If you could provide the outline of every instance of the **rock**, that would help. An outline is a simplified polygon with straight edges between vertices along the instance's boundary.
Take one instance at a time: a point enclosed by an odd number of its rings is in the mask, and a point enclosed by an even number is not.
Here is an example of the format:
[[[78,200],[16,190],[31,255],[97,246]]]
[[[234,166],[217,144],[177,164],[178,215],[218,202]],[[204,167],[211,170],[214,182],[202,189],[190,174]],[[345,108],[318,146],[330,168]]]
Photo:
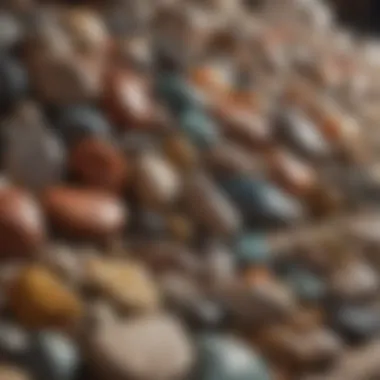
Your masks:
[[[31,341],[31,345],[26,356],[26,363],[29,368],[36,379],[45,380],[73,380],[75,379],[79,369],[80,359],[78,350],[74,343],[68,338],[58,333],[47,331],[35,333]]]
[[[0,365],[0,379],[3,380],[30,380],[30,378],[29,374],[25,372],[21,369],[17,367],[10,366],[10,365],[9,365],[4,364]]]
[[[205,112],[198,108],[188,108],[182,112],[180,117],[179,124],[181,130],[183,134],[187,136],[190,141],[197,147],[200,149],[204,149],[214,146],[219,139],[219,128],[215,121]]]
[[[173,380],[181,378],[187,375],[193,362],[193,348],[181,325],[169,315],[158,315],[138,319],[123,323],[119,322],[104,325],[90,335],[87,347],[87,354],[94,372],[111,375],[118,379],[127,379],[131,378],[142,379]]]
[[[271,249],[268,241],[264,235],[256,234],[251,234],[247,233],[241,235],[236,238],[234,246],[234,252],[236,256],[238,262],[244,266],[259,265],[265,265],[271,262]]]
[[[232,236],[241,228],[241,221],[239,213],[224,195],[207,177],[198,175],[192,178],[188,183],[186,188],[184,197],[187,209],[192,216],[201,226],[214,235],[221,236]]]
[[[69,145],[75,143],[83,137],[94,136],[105,138],[111,133],[111,127],[108,121],[99,110],[90,107],[74,105],[76,106],[64,107],[59,110],[56,120],[56,125],[57,131]]]
[[[157,154],[148,152],[141,154],[136,164],[135,192],[137,196],[144,205],[155,207],[169,204],[175,201],[179,195],[181,188],[181,182],[177,172],[167,161]]]
[[[96,191],[66,187],[55,187],[47,190],[44,194],[42,201],[44,208],[49,219],[56,228],[62,233],[75,237],[85,239],[95,239],[102,240],[109,239],[122,232],[127,222],[127,211],[122,203],[115,197]]]
[[[87,138],[80,141],[74,145],[70,153],[69,164],[71,171],[76,178],[86,185],[90,187],[118,193],[123,191],[129,182],[131,172],[131,168],[123,154],[117,147],[106,141],[96,138]]]
[[[0,218],[2,222],[0,225],[0,256],[4,259],[19,257],[22,258],[29,258],[37,253],[43,245],[45,238],[45,229],[44,218],[38,205],[35,201],[29,194],[14,187],[6,186],[0,190]]]
[[[43,267],[37,266],[29,266],[22,271],[12,284],[9,291],[9,306],[15,317],[22,324],[29,328],[46,328],[50,327],[63,328],[72,326],[80,320],[83,311],[83,307],[79,298],[57,278],[53,274]]]
[[[301,220],[304,212],[301,205],[298,200],[282,192],[282,191],[268,183],[263,181],[240,175],[221,181],[222,188],[239,209],[242,213],[247,223],[252,224],[256,226],[260,225],[269,227],[273,226],[293,224]]]
[[[4,358],[8,360],[19,360],[23,358],[29,347],[30,341],[29,337],[26,331],[16,324],[5,320],[0,321],[0,355]]]
[[[198,355],[199,358],[194,379],[205,380],[269,380],[270,378],[269,370],[264,362],[255,352],[238,340],[232,337],[213,334],[215,335],[204,335],[199,338],[198,343],[199,350]]]
[[[160,305],[160,297],[159,292],[150,274],[145,267],[135,262],[126,260],[118,260],[94,258],[87,260],[85,274],[86,282],[87,286],[98,291],[110,300],[114,302],[116,306],[124,311],[130,312],[147,313],[157,310]]]

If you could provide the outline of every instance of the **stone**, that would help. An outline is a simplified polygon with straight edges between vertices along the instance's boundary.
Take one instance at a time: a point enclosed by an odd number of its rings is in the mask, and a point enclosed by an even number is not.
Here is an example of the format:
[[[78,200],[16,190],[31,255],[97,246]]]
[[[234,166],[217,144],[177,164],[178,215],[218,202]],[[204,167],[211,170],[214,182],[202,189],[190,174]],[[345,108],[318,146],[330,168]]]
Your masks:
[[[1,364],[0,367],[0,379],[3,380],[30,380],[30,378],[29,374],[24,371],[20,368],[12,366],[5,364]]]
[[[34,265],[25,268],[13,282],[9,290],[9,305],[11,310],[17,321],[29,328],[35,329],[42,328],[66,328],[74,325],[81,319],[83,311],[83,306],[81,300],[63,283],[52,273],[42,266]]]
[[[302,219],[304,212],[301,204],[293,197],[284,193],[276,187],[262,180],[257,179],[253,179],[247,176],[237,175],[221,181],[221,187],[242,213],[246,222],[250,224],[266,226],[285,225],[293,224],[298,222]]]
[[[268,265],[271,261],[271,248],[268,241],[264,235],[247,233],[241,235],[236,238],[234,246],[234,252],[236,256],[238,263],[244,266],[259,265]]]
[[[87,138],[81,140],[73,146],[69,154],[69,166],[73,175],[84,184],[92,188],[118,193],[122,192],[127,186],[131,176],[131,169],[126,157],[116,146],[104,140],[97,138]]]
[[[216,122],[208,115],[200,109],[196,108],[188,108],[184,111],[183,111],[180,117],[179,124],[180,129],[184,135],[186,135],[193,144],[200,149],[205,149],[210,147],[214,145],[219,139],[219,128]]]
[[[94,258],[88,260],[85,264],[85,283],[91,288],[98,291],[115,304],[119,308],[126,312],[139,313],[149,313],[158,309],[160,305],[160,295],[155,283],[148,270],[142,264],[128,260],[118,260]]]
[[[10,186],[6,186],[0,190],[0,218],[2,222],[0,225],[0,256],[2,259],[27,258],[36,255],[43,245],[45,240],[45,222],[40,208],[35,199],[25,192],[15,187]]]
[[[54,227],[63,234],[82,239],[92,239],[104,241],[113,238],[122,232],[127,222],[128,217],[128,213],[126,208],[119,199],[99,191],[84,189],[65,187],[53,187],[46,190],[42,198],[42,203],[48,218]]]
[[[44,331],[33,334],[30,347],[26,356],[26,363],[34,377],[43,380],[74,380],[79,370],[80,360],[78,349],[74,343],[70,338],[58,333],[50,331]]]
[[[96,373],[111,375],[119,379],[127,379],[131,378],[142,379],[175,380],[186,376],[191,368],[194,357],[193,347],[180,323],[169,315],[156,315],[123,322],[109,323],[98,328],[89,338],[86,347],[86,353],[92,367]]]
[[[176,200],[180,193],[182,185],[178,174],[175,168],[165,159],[156,153],[147,152],[141,154],[136,163],[136,174],[134,184],[135,191],[142,204],[147,206],[158,207],[170,204]]]
[[[190,180],[185,188],[185,193],[184,197],[187,209],[194,219],[204,228],[214,235],[221,236],[233,236],[241,228],[241,219],[238,212],[228,199],[207,177],[197,175]]]
[[[269,380],[270,374],[265,362],[260,357],[256,352],[248,347],[243,343],[233,337],[223,335],[211,334],[207,335],[203,334],[198,340],[199,358],[194,379],[205,380]]]

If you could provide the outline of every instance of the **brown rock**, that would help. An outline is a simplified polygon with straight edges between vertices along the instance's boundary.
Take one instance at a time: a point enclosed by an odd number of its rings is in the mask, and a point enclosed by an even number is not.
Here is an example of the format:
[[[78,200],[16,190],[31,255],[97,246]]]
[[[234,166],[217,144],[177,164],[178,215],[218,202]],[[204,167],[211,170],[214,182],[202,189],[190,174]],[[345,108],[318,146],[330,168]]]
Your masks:
[[[26,193],[16,188],[6,186],[0,190],[0,257],[4,258],[15,257],[29,257],[38,251],[42,247],[45,236],[45,229],[43,217],[39,207],[35,200]]]
[[[241,221],[240,215],[234,207],[224,195],[215,187],[213,183],[203,176],[199,176],[192,179],[189,183],[185,191],[185,200],[188,210],[196,221],[209,231],[214,234],[225,236],[226,235],[231,235],[237,231],[240,227]]]
[[[317,184],[317,173],[310,166],[298,159],[290,153],[284,150],[276,149],[271,152],[268,159],[272,178],[276,181],[288,191],[293,194],[300,196],[312,193],[310,192],[315,189]]]
[[[160,303],[160,296],[155,284],[148,271],[141,265],[135,262],[128,260],[123,260],[99,259],[95,258],[87,261],[86,266],[86,282],[88,286],[99,291],[105,296],[115,303],[117,306],[125,311],[134,312],[151,312],[157,309]]]
[[[14,281],[9,290],[9,305],[17,320],[21,323],[31,328],[54,327],[64,328],[69,327],[78,322],[82,315],[82,304],[75,294],[50,272],[45,268],[41,266],[29,266],[22,271]]]
[[[104,93],[104,103],[110,117],[115,123],[124,129],[139,128],[149,129],[155,126],[156,107],[151,96],[149,84],[146,79],[139,76],[131,71],[124,71],[115,68],[107,75]]]
[[[29,380],[30,376],[20,368],[11,366],[6,364],[1,364],[0,367],[0,380]]]
[[[194,146],[187,139],[182,136],[178,135],[170,135],[164,140],[163,147],[165,153],[169,160],[177,167],[182,171],[186,172],[192,169],[197,166],[198,160],[198,155],[196,150]]]
[[[73,174],[86,185],[103,190],[119,192],[123,190],[128,182],[130,175],[130,170],[127,161],[122,152],[118,151],[112,144],[106,141],[93,138],[90,138],[79,141],[73,148],[70,155],[70,167]]]
[[[48,190],[43,194],[42,201],[43,205],[48,216],[53,225],[63,233],[79,238],[104,240],[113,237],[121,232],[127,221],[127,211],[121,202],[116,198],[101,192],[65,187],[55,187]]]
[[[172,214],[167,216],[166,221],[168,230],[171,235],[175,238],[180,241],[186,242],[190,240],[194,235],[194,225],[190,219],[182,215],[178,214]]]

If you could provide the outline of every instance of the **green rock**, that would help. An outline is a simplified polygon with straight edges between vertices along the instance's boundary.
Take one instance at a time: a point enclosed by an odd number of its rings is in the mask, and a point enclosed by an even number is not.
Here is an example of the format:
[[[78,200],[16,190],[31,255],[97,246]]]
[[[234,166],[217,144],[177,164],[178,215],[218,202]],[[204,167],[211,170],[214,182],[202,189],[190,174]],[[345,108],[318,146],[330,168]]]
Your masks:
[[[197,368],[194,379],[199,380],[270,380],[271,378],[265,363],[255,352],[238,340],[232,337],[221,335],[204,335],[199,339],[198,346],[198,350],[199,358]]]
[[[219,140],[219,132],[217,124],[204,112],[200,109],[193,108],[189,108],[181,114],[180,119],[180,127],[182,131],[192,142],[196,146],[201,149],[206,148],[212,145]]]
[[[201,96],[194,87],[181,76],[177,74],[169,73],[171,74],[162,74],[158,79],[156,85],[158,94],[159,94],[173,113],[177,115],[181,114],[182,112],[190,107],[202,107],[202,100]]]
[[[271,256],[271,250],[267,240],[264,235],[251,233],[240,235],[235,242],[234,246],[234,250],[238,263],[243,265],[258,264],[268,264],[270,260]]]

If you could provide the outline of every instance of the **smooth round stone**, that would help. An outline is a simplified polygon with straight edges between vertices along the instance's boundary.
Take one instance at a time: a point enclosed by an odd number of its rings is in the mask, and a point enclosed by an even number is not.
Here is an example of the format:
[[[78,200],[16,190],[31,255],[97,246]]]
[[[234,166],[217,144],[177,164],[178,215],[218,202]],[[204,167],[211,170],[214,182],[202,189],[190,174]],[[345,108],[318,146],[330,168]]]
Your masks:
[[[50,328],[65,328],[75,326],[80,320],[83,314],[83,306],[81,301],[77,296],[70,288],[51,272],[42,266],[33,265],[25,268],[15,279],[12,283],[8,293],[9,307],[17,321],[29,328],[33,329]]]
[[[74,380],[79,369],[80,359],[78,349],[74,343],[68,338],[58,333],[50,331],[44,331],[33,334],[31,341],[31,344],[25,358],[25,362],[27,366],[36,379],[45,380]]]
[[[323,280],[312,273],[306,270],[302,269],[292,269],[286,276],[286,281],[290,286],[298,297],[303,301],[316,302],[322,300],[326,294],[327,290],[327,285],[323,281]]]
[[[0,258],[5,259],[18,257],[27,258],[37,253],[39,249],[43,246],[45,238],[45,229],[44,218],[38,205],[30,195],[16,188],[6,186],[0,189]]]
[[[14,183],[25,187],[33,191],[40,191],[60,180],[64,172],[66,161],[66,151],[60,140],[50,131],[39,125],[18,124],[20,125],[10,125],[6,138],[6,149],[4,153],[4,168],[8,176]]]
[[[378,335],[380,331],[380,309],[372,306],[360,305],[355,305],[345,304],[338,307],[333,307],[336,309],[333,313],[332,318],[333,327],[338,330],[341,334],[349,339],[358,340],[366,340],[374,337]]]
[[[3,50],[9,49],[13,47],[20,42],[23,36],[23,30],[21,25],[17,19],[11,13],[3,12],[0,15],[0,48]]]
[[[9,110],[15,103],[21,100],[26,96],[28,89],[29,82],[27,73],[22,65],[16,60],[10,57],[2,56],[0,60],[0,111],[4,112]]]
[[[236,176],[229,179],[220,181],[222,188],[237,206],[240,210],[248,223],[262,223],[266,225],[276,225],[291,224],[300,221],[303,215],[302,205],[294,198],[286,194],[270,184],[263,181],[241,176]]]
[[[234,252],[236,256],[238,262],[244,265],[257,265],[268,264],[271,260],[271,249],[265,235],[249,233],[247,233],[240,236],[235,240],[234,247]]]
[[[212,118],[200,109],[194,108],[189,108],[181,113],[179,122],[179,126],[181,130],[189,139],[195,146],[201,149],[204,149],[214,145],[219,139],[219,127]]]
[[[60,134],[66,142],[70,144],[77,141],[83,137],[88,136],[92,136],[107,137],[111,131],[111,127],[108,121],[98,109],[86,106],[72,106],[61,109],[58,113],[56,121],[56,126]]]
[[[200,176],[195,176],[185,189],[185,200],[188,211],[201,226],[215,235],[220,236],[232,236],[241,228],[241,219],[239,213],[227,197],[206,177]]]
[[[176,200],[180,193],[182,186],[181,180],[175,167],[168,161],[159,155],[151,152],[144,152],[138,159],[136,163],[136,175],[134,183],[134,186],[137,196],[144,205],[155,207],[169,204]]]
[[[115,70],[108,73],[103,96],[105,107],[111,119],[124,130],[135,129],[150,129],[155,127],[158,118],[157,111],[157,106],[152,96],[150,84],[146,78],[141,76],[134,72],[126,70]]]
[[[10,360],[15,359],[19,359],[23,357],[27,351],[30,342],[28,334],[19,326],[11,322],[5,321],[0,321],[0,355],[5,358]]]
[[[255,352],[236,339],[228,336],[218,335],[205,335],[200,337],[198,344],[199,349],[198,354],[199,359],[194,379],[201,380],[270,380],[270,375],[265,363]]]
[[[181,324],[174,318],[169,315],[159,315],[144,317],[120,322],[116,321],[102,324],[89,336],[85,351],[92,369],[97,373],[122,380],[135,379],[175,380],[185,377],[191,368],[193,361],[193,347]]]
[[[125,207],[119,199],[104,193],[92,190],[71,188],[69,187],[56,187],[47,190],[43,196],[42,201],[45,211],[53,226],[63,233],[74,237],[86,239],[98,239],[102,240],[112,238],[122,232],[127,220],[127,211]]]
[[[125,189],[129,181],[131,169],[123,152],[111,143],[99,138],[90,138],[79,140],[70,151],[69,164],[72,173],[79,181],[88,186],[97,189],[119,193]]]
[[[4,364],[0,365],[0,379],[3,380],[30,380],[31,378],[28,373],[24,371],[20,368],[16,366],[12,366]]]
[[[192,86],[186,80],[186,79],[176,74],[161,74],[157,80],[156,86],[158,94],[161,96],[173,113],[180,114],[185,111],[189,108],[196,108],[201,107],[202,101],[200,96]]]
[[[317,158],[323,158],[329,155],[331,151],[330,147],[327,141],[314,123],[301,113],[289,110],[281,115],[277,123],[278,133],[282,138],[288,142],[290,146],[304,155]]]

